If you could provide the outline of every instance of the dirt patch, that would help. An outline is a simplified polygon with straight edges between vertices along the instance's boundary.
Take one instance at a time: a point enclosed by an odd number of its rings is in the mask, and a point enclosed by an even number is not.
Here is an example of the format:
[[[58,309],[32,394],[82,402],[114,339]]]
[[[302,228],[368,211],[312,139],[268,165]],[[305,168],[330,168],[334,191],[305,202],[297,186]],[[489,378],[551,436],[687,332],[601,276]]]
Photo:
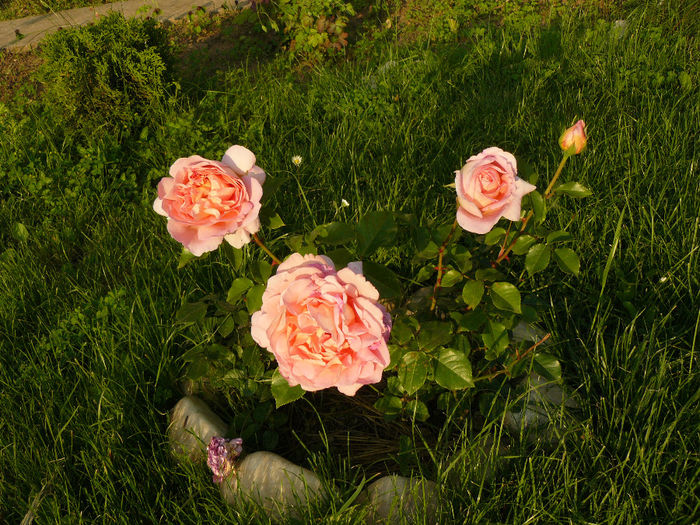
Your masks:
[[[42,62],[37,52],[18,52],[3,50],[0,53],[0,102],[6,104],[10,103],[17,93],[23,88],[37,87],[38,83],[31,75],[38,69]]]

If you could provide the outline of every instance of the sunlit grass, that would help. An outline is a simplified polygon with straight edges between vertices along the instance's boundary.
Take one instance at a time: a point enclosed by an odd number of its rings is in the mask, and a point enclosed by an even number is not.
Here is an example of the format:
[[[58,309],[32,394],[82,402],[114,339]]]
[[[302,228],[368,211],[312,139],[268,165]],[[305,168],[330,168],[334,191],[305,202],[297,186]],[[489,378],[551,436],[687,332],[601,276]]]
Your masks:
[[[195,154],[217,159],[232,143],[245,144],[271,176],[289,177],[275,198],[290,232],[339,217],[350,220],[376,208],[412,212],[428,219],[452,216],[454,196],[445,187],[468,156],[496,144],[532,165],[542,186],[558,160],[557,135],[577,117],[589,125],[589,148],[565,168],[595,192],[588,200],[560,202],[549,218],[553,226],[571,223],[583,264],[578,280],[557,273],[532,283],[549,306],[543,316],[563,365],[567,386],[576,391],[580,406],[556,445],[522,442],[499,431],[498,420],[474,437],[474,425],[450,418],[433,460],[420,465],[426,476],[440,483],[440,522],[691,522],[700,510],[697,493],[700,441],[698,436],[700,285],[698,258],[700,198],[696,131],[700,122],[696,41],[660,31],[664,13],[635,13],[623,38],[611,34],[611,23],[571,16],[547,28],[525,33],[491,28],[479,42],[441,47],[403,46],[392,40],[377,44],[368,60],[320,66],[299,78],[280,60],[231,71],[207,83],[208,89],[175,95],[157,122],[115,148],[96,139],[79,150],[70,130],[51,129],[51,115],[32,110],[35,120],[4,122],[0,164],[14,194],[0,190],[0,393],[0,522],[17,523],[32,509],[38,522],[267,522],[255,507],[225,508],[205,468],[177,464],[168,454],[165,413],[179,398],[180,355],[188,348],[171,323],[185,295],[225,290],[233,277],[219,253],[176,271],[179,246],[166,233],[164,220],[152,212],[153,184],[177,157]],[[363,475],[341,450],[314,449],[310,462],[332,490],[328,504],[311,508],[299,522],[363,523],[365,517],[351,498]],[[135,194],[129,178],[88,183],[86,170],[75,175],[74,166],[101,148],[108,162],[135,173],[145,186],[142,194]],[[478,444],[490,432],[504,447],[501,457],[481,457]],[[8,234],[15,221],[25,223],[31,235],[25,244]],[[293,175],[297,176],[313,213],[307,210]],[[409,263],[396,255],[391,263],[405,269]],[[298,169],[291,161],[294,154],[304,157]],[[41,187],[42,174],[55,181]],[[410,436],[421,445],[420,429]],[[281,241],[271,247],[285,253]]]

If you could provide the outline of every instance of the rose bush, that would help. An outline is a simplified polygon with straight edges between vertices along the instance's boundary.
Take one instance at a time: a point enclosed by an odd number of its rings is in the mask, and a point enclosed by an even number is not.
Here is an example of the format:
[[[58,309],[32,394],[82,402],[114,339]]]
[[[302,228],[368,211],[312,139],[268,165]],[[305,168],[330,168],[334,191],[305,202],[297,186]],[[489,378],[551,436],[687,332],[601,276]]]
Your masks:
[[[455,172],[456,176],[455,182],[458,202],[457,221],[462,228],[473,233],[484,234],[489,232],[502,216],[514,222],[520,220],[522,196],[535,190],[535,186],[517,177],[517,164],[513,155],[496,147],[491,147],[474,156],[470,157],[462,169]]]
[[[168,217],[167,229],[169,233],[194,255],[198,256],[216,249],[224,239],[237,249],[250,242],[250,235],[259,231],[260,223],[258,216],[266,173],[257,165],[255,155],[243,146],[235,145],[226,151],[221,162],[206,159],[196,155],[176,160],[170,169],[170,177],[162,178],[158,185],[158,196],[153,205],[155,212]]]
[[[391,320],[385,308],[378,303],[379,295],[376,289],[362,274],[361,263],[352,263],[337,272],[332,260],[325,256],[301,255],[295,252],[279,266],[276,274],[269,279],[262,300],[262,308],[251,317],[251,333],[257,343],[275,355],[280,373],[292,387],[300,384],[305,391],[315,391],[332,387],[347,395],[354,395],[361,386],[378,382],[390,360],[387,344],[391,327]]]

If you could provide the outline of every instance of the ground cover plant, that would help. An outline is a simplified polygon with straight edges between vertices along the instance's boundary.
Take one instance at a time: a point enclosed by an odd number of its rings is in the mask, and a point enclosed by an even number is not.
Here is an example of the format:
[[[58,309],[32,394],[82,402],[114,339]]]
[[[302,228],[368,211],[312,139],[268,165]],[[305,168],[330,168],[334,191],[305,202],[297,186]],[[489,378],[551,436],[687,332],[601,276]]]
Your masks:
[[[17,522],[30,515],[40,522],[159,521],[268,522],[257,508],[224,508],[206,469],[178,464],[168,453],[165,413],[180,396],[186,353],[199,344],[185,320],[172,324],[182,304],[228,288],[237,276],[224,249],[178,269],[180,247],[163,233],[163,223],[151,210],[156,184],[176,158],[192,154],[218,159],[231,144],[243,144],[255,153],[266,172],[290,181],[273,195],[277,208],[286,211],[284,233],[336,220],[351,221],[378,210],[420,213],[426,221],[454,211],[454,196],[444,188],[471,154],[494,144],[511,151],[541,177],[559,162],[552,145],[575,115],[587,121],[590,137],[586,153],[570,160],[581,182],[594,192],[584,201],[562,201],[547,219],[569,229],[583,258],[579,278],[527,280],[548,303],[541,323],[550,333],[567,387],[576,391],[580,406],[558,441],[530,441],[500,431],[502,412],[478,435],[472,413],[459,414],[430,428],[438,439],[425,451],[426,428],[406,417],[393,429],[400,444],[363,442],[365,450],[384,445],[388,463],[441,482],[440,522],[693,522],[698,511],[698,338],[699,316],[697,140],[693,134],[699,123],[697,42],[682,4],[652,4],[607,14],[589,10],[565,10],[544,23],[497,26],[485,20],[477,40],[458,34],[442,43],[416,37],[402,43],[400,18],[387,25],[391,10],[366,13],[366,26],[346,52],[355,59],[321,61],[298,72],[285,54],[239,64],[197,82],[168,87],[158,112],[122,134],[90,134],[59,125],[62,108],[39,96],[0,106],[2,197],[0,201],[0,390],[0,521]],[[327,505],[307,509],[302,522],[362,523],[362,510],[354,506],[353,494],[361,478],[388,467],[364,468],[357,443],[349,448],[327,427],[333,446],[303,434],[297,411],[295,421],[276,421],[258,413],[260,448],[270,447],[314,468],[335,490]],[[478,443],[493,432],[507,449],[500,458],[480,456]],[[386,252],[384,263],[408,270],[411,262]],[[237,423],[229,404],[215,406],[227,420]],[[389,424],[368,408],[368,421],[378,427]],[[613,23],[617,16],[627,18],[626,28]]]
[[[2,0],[0,3],[0,20],[10,20],[29,16],[46,14],[63,10],[105,4],[115,0]]]

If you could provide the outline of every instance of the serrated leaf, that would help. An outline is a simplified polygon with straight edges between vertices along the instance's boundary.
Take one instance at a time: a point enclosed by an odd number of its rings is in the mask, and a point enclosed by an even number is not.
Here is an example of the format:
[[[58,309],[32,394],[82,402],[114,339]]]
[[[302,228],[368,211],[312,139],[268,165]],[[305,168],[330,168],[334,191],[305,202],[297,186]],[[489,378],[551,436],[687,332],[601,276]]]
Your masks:
[[[436,321],[424,322],[419,331],[416,339],[420,348],[429,351],[439,346],[443,346],[451,341],[453,336],[452,324],[448,322]]]
[[[423,282],[429,279],[435,272],[435,267],[432,265],[426,265],[420,269],[416,277],[416,281]]]
[[[372,253],[380,246],[388,246],[393,244],[397,235],[398,229],[393,213],[385,211],[380,211],[369,213],[363,217],[357,226],[358,253],[362,258]]]
[[[528,252],[528,250],[538,241],[535,237],[528,235],[521,235],[516,241],[512,249],[512,253],[518,255],[522,255]]]
[[[374,403],[374,407],[378,410],[384,414],[388,416],[394,416],[400,413],[402,408],[402,402],[400,398],[395,396],[387,396],[385,395],[380,398]]]
[[[480,303],[484,292],[484,282],[480,280],[469,280],[464,286],[462,292],[462,297],[466,305],[473,309]]]
[[[458,331],[462,332],[467,331],[469,332],[478,330],[485,324],[488,319],[485,313],[480,309],[464,314],[459,321],[458,327]]]
[[[474,387],[471,363],[465,353],[452,349],[444,349],[439,353],[435,371],[435,381],[444,388],[451,390],[456,390]]]
[[[209,363],[204,359],[199,359],[191,363],[187,370],[186,377],[191,380],[195,381],[201,378],[206,375],[209,369]]]
[[[220,336],[224,338],[228,337],[233,331],[235,327],[235,320],[231,315],[227,315],[222,323],[218,327],[217,331]]]
[[[448,250],[450,261],[463,273],[465,273],[472,269],[471,253],[461,244],[451,244]]]
[[[581,198],[589,196],[593,193],[591,190],[579,183],[574,181],[572,181],[560,185],[556,187],[554,191],[560,193],[573,197],[577,198]]]
[[[407,414],[419,421],[423,422],[427,420],[429,416],[429,412],[427,406],[422,402],[418,400],[410,400],[406,405],[405,410]]]
[[[547,236],[545,241],[549,244],[559,242],[563,242],[571,240],[573,238],[570,233],[563,230],[559,230],[551,232]]]
[[[271,229],[278,229],[286,225],[278,213],[275,213],[275,214],[270,217],[269,217],[267,226]]]
[[[578,276],[580,269],[580,260],[577,254],[572,250],[568,248],[557,248],[554,252],[554,256],[557,263],[562,270],[563,271]]]
[[[183,248],[178,260],[178,264],[177,269],[181,269],[188,265],[193,260],[197,259],[197,257],[185,248]]]
[[[405,322],[405,318],[399,318],[394,324],[391,331],[391,341],[395,341],[399,344],[402,345],[406,344],[409,340],[413,338],[414,334],[410,326]]]
[[[461,273],[455,270],[448,270],[442,277],[441,286],[447,288],[451,287],[461,281],[463,277]]]
[[[510,283],[506,282],[497,282],[492,285],[491,290],[491,298],[494,305],[495,306],[500,309],[517,313],[521,313],[521,296],[517,287]]]
[[[538,272],[544,270],[549,264],[551,255],[551,251],[549,247],[543,244],[538,244],[532,247],[531,247],[527,254],[525,262],[525,266],[529,274],[533,275]]]
[[[272,394],[275,400],[276,408],[280,408],[282,406],[297,400],[303,396],[305,392],[299,384],[291,388],[285,378],[281,376],[278,369],[275,369],[272,377],[271,386]]]
[[[249,313],[252,314],[259,310],[262,305],[262,296],[266,288],[264,284],[257,284],[248,291],[246,295],[246,306]]]
[[[484,241],[485,244],[491,246],[496,244],[500,242],[505,236],[506,230],[501,227],[496,227],[486,234]]]
[[[538,191],[534,191],[528,194],[530,198],[532,205],[532,209],[536,220],[539,224],[545,219],[546,215],[546,205],[543,197]]]
[[[475,279],[483,281],[501,281],[505,279],[505,275],[501,272],[493,268],[483,268],[475,271]]]
[[[247,291],[249,289],[253,286],[253,282],[249,279],[245,277],[239,277],[234,280],[231,286],[228,291],[226,301],[231,304],[236,304],[243,296]]]
[[[358,259],[349,251],[345,248],[339,248],[325,254],[328,257],[333,261],[337,269],[343,268],[349,263]]]
[[[363,274],[377,289],[381,297],[389,299],[399,297],[402,293],[401,283],[395,273],[385,266],[371,261],[363,261]]]
[[[320,244],[327,244],[332,245],[349,243],[355,239],[355,229],[354,225],[342,222],[333,222],[321,225],[320,225],[311,232],[311,238]]]
[[[239,271],[243,265],[244,253],[242,249],[237,249],[232,246],[227,242],[221,244],[224,255],[229,261],[234,270]]]
[[[184,304],[176,313],[176,321],[183,323],[195,323],[200,321],[206,316],[207,306],[204,302],[193,302]]]
[[[418,352],[408,352],[402,358],[398,366],[398,374],[399,382],[403,389],[410,395],[414,393],[424,384],[427,377],[428,359],[424,353]]]
[[[482,334],[482,340],[487,348],[486,359],[491,360],[498,358],[509,345],[509,339],[507,329],[503,324],[493,321],[489,321],[487,332]]]
[[[536,372],[551,381],[559,382],[561,379],[561,366],[559,361],[552,355],[544,353],[539,353],[534,356],[533,368]]]
[[[266,283],[270,276],[272,272],[272,267],[270,263],[264,260],[259,260],[254,263],[251,274],[253,278],[256,282],[262,283]]]

